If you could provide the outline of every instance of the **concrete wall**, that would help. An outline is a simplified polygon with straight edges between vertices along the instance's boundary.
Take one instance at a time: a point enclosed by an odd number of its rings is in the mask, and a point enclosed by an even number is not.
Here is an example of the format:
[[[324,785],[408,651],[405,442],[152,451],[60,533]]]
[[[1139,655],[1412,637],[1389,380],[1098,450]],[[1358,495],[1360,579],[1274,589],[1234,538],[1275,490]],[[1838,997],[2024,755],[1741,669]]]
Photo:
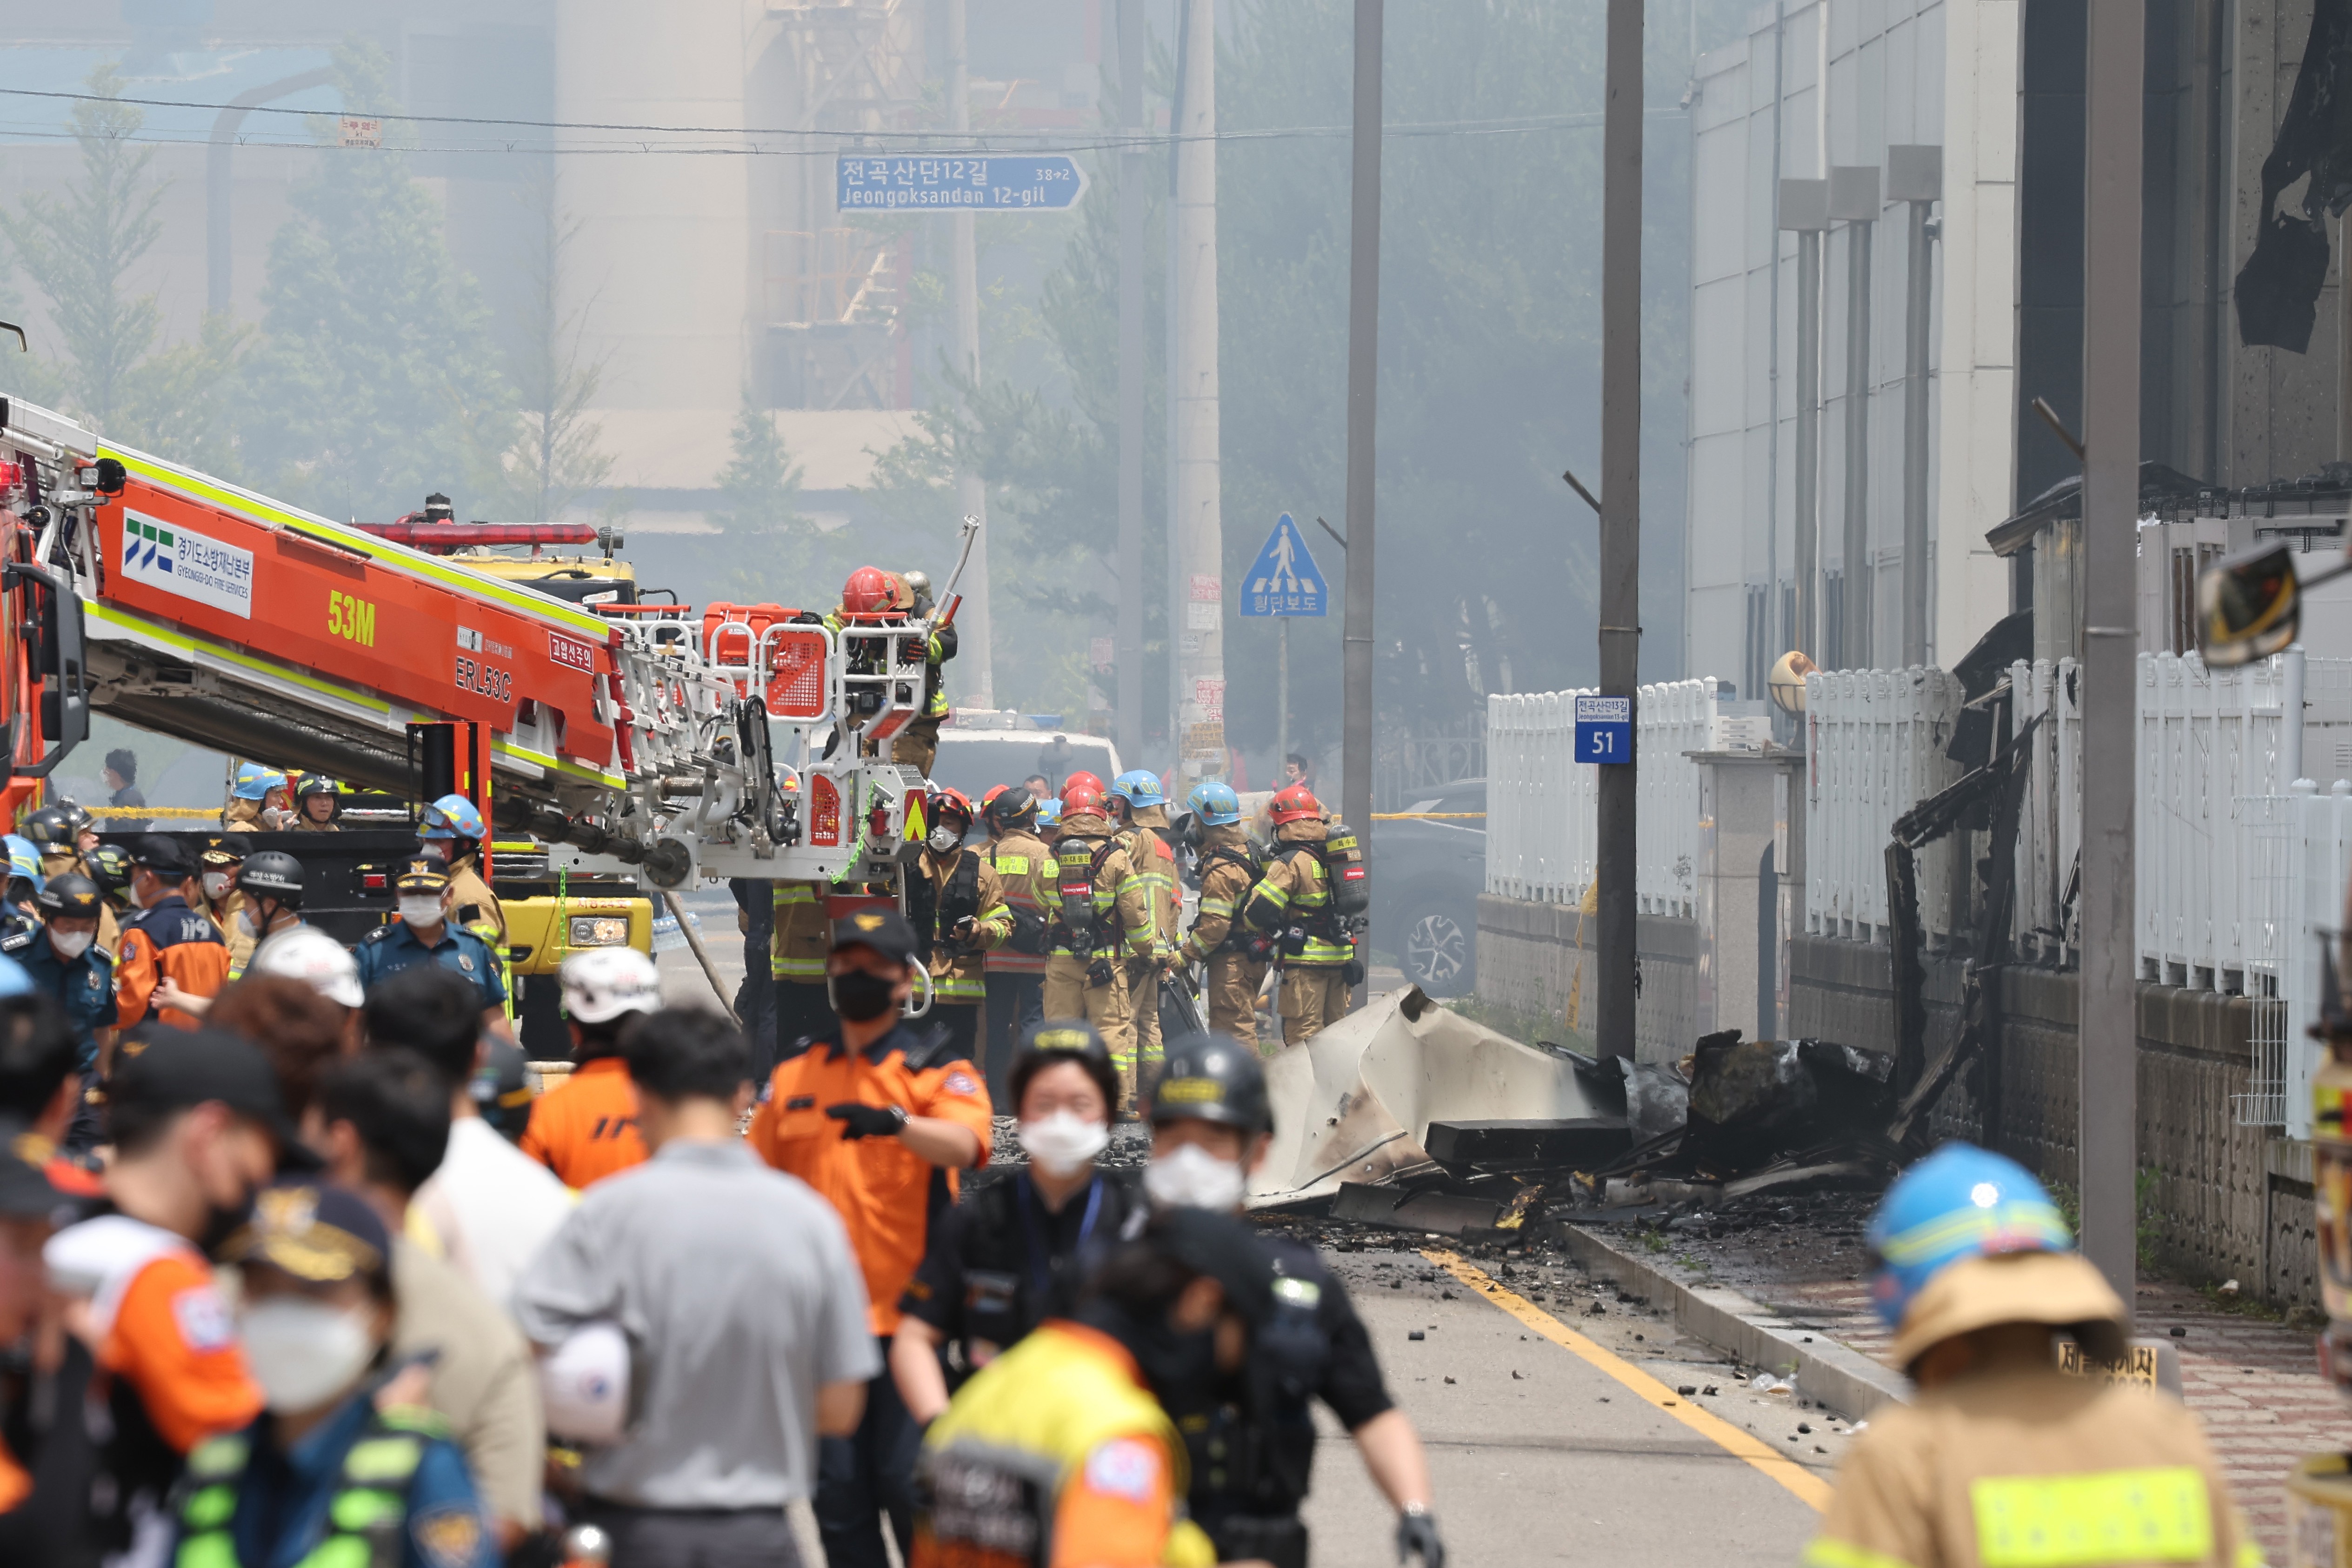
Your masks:
[[[1572,907],[1481,895],[1477,903],[1477,993],[1483,998],[1524,1014],[1559,1018],[1579,1030],[1590,1030],[1594,1005],[1592,948],[1598,923],[1587,921]],[[1637,1056],[1643,1061],[1672,1061],[1688,1053],[1696,1035],[1696,926],[1686,917],[1637,916],[1637,947],[1643,981],[1636,1009]],[[1578,995],[1580,1018],[1571,1023],[1565,1015],[1572,992]]]

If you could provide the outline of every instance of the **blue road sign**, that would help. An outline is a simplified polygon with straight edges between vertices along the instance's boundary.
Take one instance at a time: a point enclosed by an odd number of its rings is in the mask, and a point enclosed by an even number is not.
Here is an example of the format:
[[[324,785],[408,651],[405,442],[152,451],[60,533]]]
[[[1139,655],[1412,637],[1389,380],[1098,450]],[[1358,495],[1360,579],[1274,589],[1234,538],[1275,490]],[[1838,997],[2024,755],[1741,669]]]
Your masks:
[[[841,153],[836,157],[836,206],[839,211],[955,210],[987,212],[1066,210],[1075,205],[1088,185],[1086,173],[1074,158],[1065,155],[897,155]]]
[[[1328,589],[1292,516],[1281,513],[1264,548],[1244,579],[1240,598],[1240,613],[1246,617],[1323,617],[1328,616]]]
[[[1578,762],[1600,764],[1630,764],[1633,759],[1631,698],[1620,696],[1578,695],[1574,700],[1574,757]]]

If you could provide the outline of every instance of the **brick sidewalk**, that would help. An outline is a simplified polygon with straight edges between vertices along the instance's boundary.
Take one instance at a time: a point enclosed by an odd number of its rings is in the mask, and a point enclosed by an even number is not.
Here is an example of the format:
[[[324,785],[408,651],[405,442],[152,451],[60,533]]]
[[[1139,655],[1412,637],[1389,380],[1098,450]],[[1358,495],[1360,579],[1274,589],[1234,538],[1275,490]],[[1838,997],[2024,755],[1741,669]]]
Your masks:
[[[2285,1562],[2284,1478],[2296,1458],[2321,1450],[2352,1450],[2352,1409],[2317,1373],[2313,1331],[2220,1311],[2199,1292],[2179,1284],[2155,1281],[2138,1286],[2136,1312],[2140,1334],[2173,1337],[2181,1363],[2184,1399],[2202,1420],[2242,1508],[2273,1564]],[[1670,1267],[1685,1280],[1729,1286],[1807,1329],[1884,1361],[1889,1339],[1867,1300],[1860,1226],[1867,1207],[1855,1200],[1822,1199],[1796,1207],[1794,1214],[1758,1228],[1746,1218],[1719,1239],[1694,1231],[1669,1236],[1666,1252],[1650,1261]]]

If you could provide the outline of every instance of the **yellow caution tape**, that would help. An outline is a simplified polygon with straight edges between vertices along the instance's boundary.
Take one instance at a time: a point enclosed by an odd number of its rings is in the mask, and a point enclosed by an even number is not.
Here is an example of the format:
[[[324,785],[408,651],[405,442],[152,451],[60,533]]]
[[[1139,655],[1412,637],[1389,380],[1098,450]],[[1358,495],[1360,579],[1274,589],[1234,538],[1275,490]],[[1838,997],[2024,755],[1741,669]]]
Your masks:
[[[1488,813],[1480,812],[1406,812],[1371,813],[1372,820],[1484,820]]]
[[[217,821],[224,815],[220,809],[135,807],[112,807],[88,808],[92,818],[179,819],[207,819]]]

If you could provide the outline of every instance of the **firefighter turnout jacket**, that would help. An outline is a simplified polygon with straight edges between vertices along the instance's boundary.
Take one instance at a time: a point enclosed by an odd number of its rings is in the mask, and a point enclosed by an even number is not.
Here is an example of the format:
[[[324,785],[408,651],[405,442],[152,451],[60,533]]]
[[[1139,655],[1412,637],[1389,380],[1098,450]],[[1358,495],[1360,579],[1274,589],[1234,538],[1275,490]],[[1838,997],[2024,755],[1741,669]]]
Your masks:
[[[830,946],[829,926],[825,914],[826,883],[813,881],[778,881],[772,883],[773,927],[770,942],[772,979],[802,983],[822,983]]]
[[[1352,940],[1331,905],[1329,876],[1318,852],[1328,831],[1325,821],[1310,820],[1283,824],[1277,831],[1277,844],[1263,877],[1250,894],[1242,913],[1245,925],[1276,936],[1283,962],[1289,967],[1340,967],[1355,957]]]
[[[998,870],[973,849],[961,846],[943,856],[927,848],[919,858],[920,886],[910,886],[909,911],[919,938],[929,938],[928,964],[935,999],[950,1004],[977,1004],[986,997],[982,955],[999,946],[1012,932],[1012,920]],[[970,937],[959,941],[951,933],[967,915],[976,923]]]
[[[1144,958],[1155,956],[1160,937],[1148,883],[1135,871],[1124,845],[1107,817],[1091,811],[1065,818],[1055,850],[1058,863],[1056,910],[1051,949],[1053,956],[1087,959],[1098,953]],[[1068,920],[1071,901],[1060,898],[1058,888],[1076,887],[1080,877],[1091,883],[1091,932],[1075,930]]]
[[[1157,1568],[1157,1564],[1205,1565],[1216,1561],[1211,1542],[1181,1512],[1188,1479],[1184,1445],[1126,1348],[1099,1330],[1052,1319],[971,1377],[926,1433],[918,1470],[919,1511],[911,1568]]]
[[[1055,920],[1057,904],[1055,861],[1051,847],[1027,828],[1014,828],[981,852],[997,874],[1008,917],[1008,934],[1003,943],[989,950],[985,966],[988,972],[1003,975],[1043,975],[1046,967],[1047,933]]]
[[[1233,823],[1203,829],[1199,863],[1201,870],[1196,918],[1182,946],[1182,957],[1191,962],[1203,962],[1221,950],[1238,950],[1250,943],[1250,932],[1236,923],[1244,898],[1257,881],[1258,868],[1242,824]],[[1268,956],[1272,948],[1260,936]]]
[[[1181,900],[1179,891],[1174,853],[1161,831],[1167,825],[1164,807],[1157,805],[1134,809],[1131,824],[1123,836],[1130,863],[1150,892],[1155,924],[1164,951],[1173,952],[1181,935],[1178,925]]]

